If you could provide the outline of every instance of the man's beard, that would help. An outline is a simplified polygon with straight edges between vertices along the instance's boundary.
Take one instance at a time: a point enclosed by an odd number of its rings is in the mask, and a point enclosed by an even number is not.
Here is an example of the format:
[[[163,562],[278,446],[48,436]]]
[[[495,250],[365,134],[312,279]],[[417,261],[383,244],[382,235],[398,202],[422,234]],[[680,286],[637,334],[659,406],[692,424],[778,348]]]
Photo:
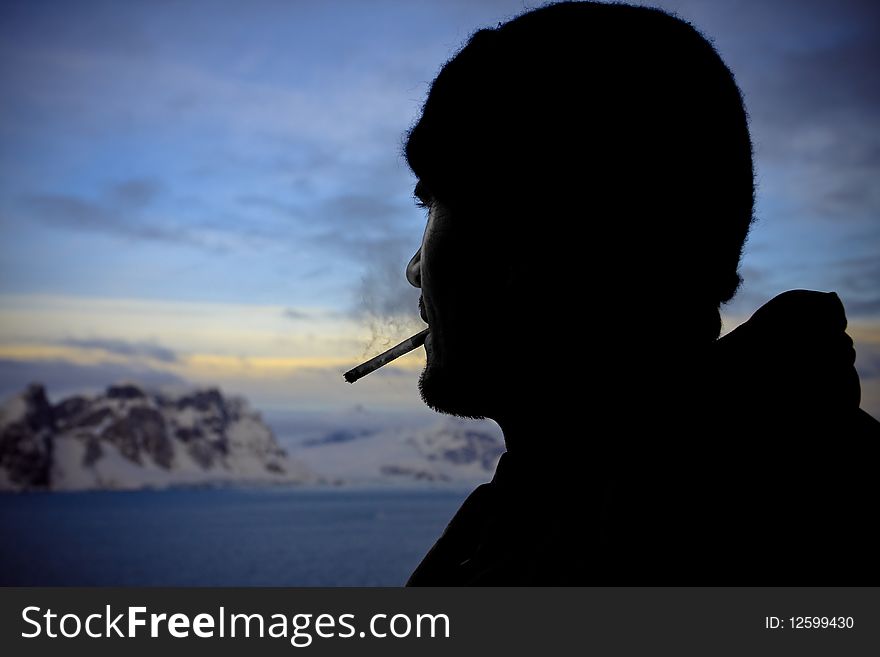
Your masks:
[[[418,383],[420,395],[425,404],[436,412],[465,418],[482,419],[487,415],[487,388],[474,384],[480,377],[474,376],[475,372],[469,371],[463,372],[447,366],[441,367],[429,361],[420,376]]]

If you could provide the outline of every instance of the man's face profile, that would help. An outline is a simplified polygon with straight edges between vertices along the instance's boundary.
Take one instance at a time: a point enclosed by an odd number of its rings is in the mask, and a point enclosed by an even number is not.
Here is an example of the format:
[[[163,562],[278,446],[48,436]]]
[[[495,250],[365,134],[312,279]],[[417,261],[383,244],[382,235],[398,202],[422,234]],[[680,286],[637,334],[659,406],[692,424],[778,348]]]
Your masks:
[[[419,382],[419,390],[425,403],[439,412],[465,416],[481,416],[489,412],[486,388],[493,386],[493,374],[497,376],[497,365],[493,364],[495,333],[499,331],[504,309],[495,306],[503,302],[505,282],[500,274],[498,247],[485,230],[474,230],[475,222],[465,221],[441,201],[431,196],[423,183],[416,186],[415,194],[428,212],[426,225],[421,246],[409,263],[406,270],[407,280],[422,291],[419,304],[422,318],[429,326],[431,331],[425,345],[427,363]]]

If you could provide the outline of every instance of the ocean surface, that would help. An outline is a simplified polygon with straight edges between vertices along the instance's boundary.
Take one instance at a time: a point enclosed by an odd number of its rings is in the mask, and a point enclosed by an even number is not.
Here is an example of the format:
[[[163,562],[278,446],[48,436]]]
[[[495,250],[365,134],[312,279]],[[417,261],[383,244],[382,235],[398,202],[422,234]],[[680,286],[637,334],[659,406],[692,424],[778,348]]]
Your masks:
[[[401,586],[454,514],[469,491],[273,489],[185,489],[154,491],[0,494],[0,586]]]

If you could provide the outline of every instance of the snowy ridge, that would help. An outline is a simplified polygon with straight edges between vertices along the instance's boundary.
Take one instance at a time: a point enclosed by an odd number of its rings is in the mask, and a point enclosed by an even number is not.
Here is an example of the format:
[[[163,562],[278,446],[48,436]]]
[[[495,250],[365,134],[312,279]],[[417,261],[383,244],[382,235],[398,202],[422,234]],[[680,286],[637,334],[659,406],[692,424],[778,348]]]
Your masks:
[[[502,435],[497,425],[446,417],[429,426],[417,427],[395,427],[373,430],[329,430],[323,438],[311,438],[300,443],[297,453],[300,458],[330,481],[338,484],[396,486],[430,485],[447,486],[451,485],[472,486],[492,479],[498,460],[505,449]]]
[[[258,413],[251,410],[243,398],[226,398],[216,388],[173,392],[146,391],[134,383],[111,385],[104,394],[92,397],[72,396],[53,406],[49,403],[43,387],[35,383],[0,407],[0,490],[50,489],[55,490],[122,489],[220,483],[316,483],[319,479],[305,465],[288,457]]]

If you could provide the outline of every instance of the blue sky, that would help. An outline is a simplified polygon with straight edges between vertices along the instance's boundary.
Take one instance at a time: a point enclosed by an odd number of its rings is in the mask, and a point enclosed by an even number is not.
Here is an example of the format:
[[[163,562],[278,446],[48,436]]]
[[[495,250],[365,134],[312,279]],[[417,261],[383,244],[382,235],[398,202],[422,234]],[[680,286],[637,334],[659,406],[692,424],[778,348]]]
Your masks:
[[[403,268],[420,241],[424,220],[410,197],[414,181],[401,159],[400,146],[438,69],[475,28],[509,18],[524,9],[523,2],[327,2],[4,2],[0,8],[0,206],[0,392],[6,394],[38,378],[54,389],[100,386],[101,377],[215,382],[271,408],[294,404],[330,408],[361,403],[408,407],[419,404],[414,389],[419,357],[353,387],[339,386],[339,371],[417,326],[416,295],[403,280]],[[703,2],[654,2],[679,13],[711,37],[742,87],[751,118],[758,175],[758,217],[743,260],[744,289],[725,311],[729,328],[778,292],[797,287],[838,291],[847,308],[862,370],[865,407],[880,413],[880,109],[878,9],[869,2]]]

